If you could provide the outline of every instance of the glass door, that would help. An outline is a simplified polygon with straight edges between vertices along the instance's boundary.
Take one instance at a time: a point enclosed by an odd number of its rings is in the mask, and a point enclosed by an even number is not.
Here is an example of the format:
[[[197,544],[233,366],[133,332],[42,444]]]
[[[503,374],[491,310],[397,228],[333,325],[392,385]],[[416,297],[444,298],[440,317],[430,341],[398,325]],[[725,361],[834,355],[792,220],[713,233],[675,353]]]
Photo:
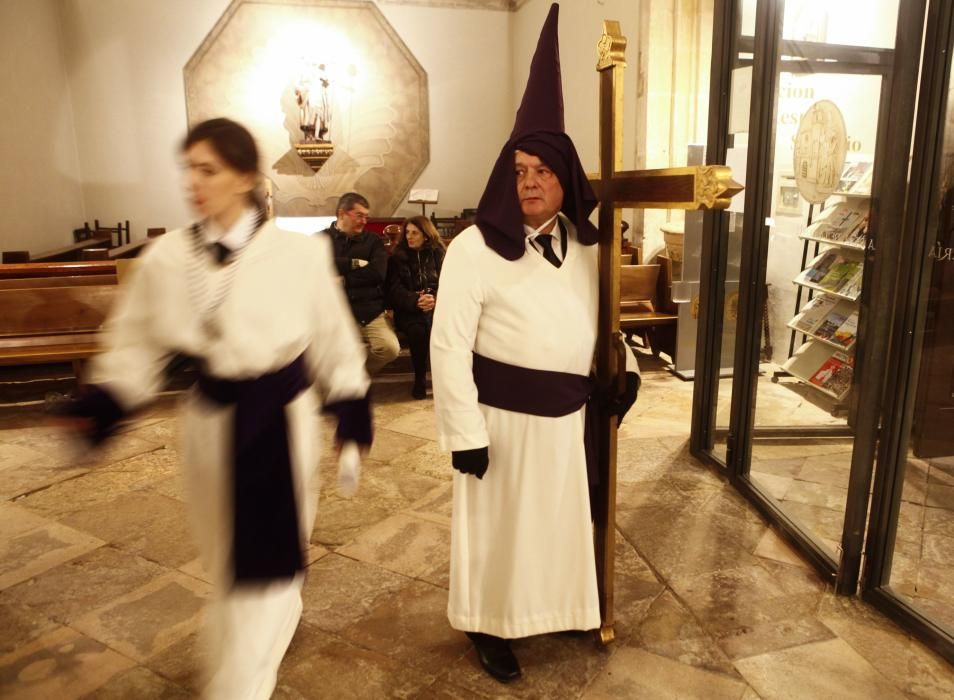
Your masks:
[[[899,290],[891,335],[892,371],[888,373],[887,402],[873,500],[863,587],[866,596],[954,662],[954,99],[951,58],[954,41],[954,12],[950,3],[932,3],[926,29],[918,115],[903,239],[899,257]]]
[[[744,163],[746,194],[739,228],[732,228],[733,213],[725,214],[710,246],[710,332],[717,316],[725,325],[704,349],[726,363],[724,337],[732,334],[731,390],[712,391],[716,367],[710,356],[700,385],[694,427],[710,439],[693,438],[695,453],[725,464],[735,485],[844,592],[854,591],[859,566],[884,377],[886,316],[875,312],[893,292],[893,264],[879,264],[896,245],[902,219],[922,17],[918,17],[919,2],[900,4],[898,0],[846,0],[842,3],[771,0],[725,1],[722,10],[736,18],[737,34],[731,52],[730,109],[712,122],[727,135],[726,162]],[[738,250],[738,283],[732,290],[731,251]],[[727,399],[730,403],[727,427],[723,428]]]

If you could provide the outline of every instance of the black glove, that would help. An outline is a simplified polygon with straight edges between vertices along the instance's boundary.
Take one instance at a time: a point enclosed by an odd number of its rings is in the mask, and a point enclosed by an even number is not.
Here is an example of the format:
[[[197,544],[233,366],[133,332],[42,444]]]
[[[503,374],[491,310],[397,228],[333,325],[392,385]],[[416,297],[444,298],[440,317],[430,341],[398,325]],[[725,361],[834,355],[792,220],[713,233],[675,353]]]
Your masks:
[[[609,414],[616,415],[618,419],[617,423],[618,427],[622,422],[626,414],[635,403],[641,383],[640,375],[634,372],[626,372],[626,386],[623,395],[620,397],[612,399],[606,402],[606,409]]]
[[[55,413],[65,417],[86,419],[90,421],[88,429],[82,431],[83,437],[91,444],[95,446],[100,444],[110,437],[126,414],[124,410],[112,395],[102,387],[91,385],[77,398],[65,401],[56,406]]]
[[[475,449],[458,451],[452,451],[452,462],[453,468],[464,474],[473,474],[480,480],[487,471],[489,460],[489,452],[488,447],[484,447]]]

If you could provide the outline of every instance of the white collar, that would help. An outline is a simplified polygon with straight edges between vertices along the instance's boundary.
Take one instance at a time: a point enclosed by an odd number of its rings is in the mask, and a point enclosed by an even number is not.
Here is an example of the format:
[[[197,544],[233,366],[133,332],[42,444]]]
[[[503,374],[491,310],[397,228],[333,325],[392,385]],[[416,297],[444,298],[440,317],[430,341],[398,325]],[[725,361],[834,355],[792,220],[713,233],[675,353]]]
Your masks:
[[[249,207],[244,210],[230,229],[223,231],[214,220],[208,220],[203,228],[205,240],[207,244],[219,242],[233,251],[242,248],[251,236],[255,229],[258,213],[254,208]]]
[[[542,230],[546,229],[555,221],[559,219],[559,214],[555,214],[551,219],[547,221],[538,228],[534,228],[524,223],[524,231],[527,238],[532,241],[540,234]],[[558,224],[546,235],[552,235],[559,230]]]

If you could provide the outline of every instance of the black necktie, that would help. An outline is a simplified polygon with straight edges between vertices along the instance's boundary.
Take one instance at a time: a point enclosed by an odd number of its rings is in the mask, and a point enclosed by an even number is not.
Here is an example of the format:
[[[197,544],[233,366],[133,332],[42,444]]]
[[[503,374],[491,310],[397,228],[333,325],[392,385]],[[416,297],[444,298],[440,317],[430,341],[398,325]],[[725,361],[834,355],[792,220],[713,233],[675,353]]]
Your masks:
[[[540,244],[543,249],[543,257],[554,266],[558,268],[561,266],[562,262],[555,253],[553,249],[553,238],[551,234],[538,234],[535,240]]]
[[[208,246],[211,253],[218,264],[221,265],[225,263],[232,252],[230,248],[219,241]]]

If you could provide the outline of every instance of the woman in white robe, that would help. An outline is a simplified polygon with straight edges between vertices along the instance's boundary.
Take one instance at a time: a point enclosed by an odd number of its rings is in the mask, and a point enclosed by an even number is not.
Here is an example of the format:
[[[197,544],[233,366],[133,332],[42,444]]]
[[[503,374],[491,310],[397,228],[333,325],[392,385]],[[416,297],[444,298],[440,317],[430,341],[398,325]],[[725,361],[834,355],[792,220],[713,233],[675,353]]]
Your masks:
[[[117,421],[147,404],[161,388],[165,366],[176,353],[197,359],[201,380],[183,399],[180,417],[180,454],[195,535],[213,588],[203,635],[208,645],[206,697],[233,700],[271,697],[279,666],[301,616],[302,550],[308,543],[316,516],[319,450],[318,399],[309,386],[316,382],[328,409],[339,415],[338,440],[371,443],[364,351],[334,272],[326,240],[287,232],[266,221],[254,192],[259,180],[257,149],[245,128],[220,118],[193,127],[183,147],[190,201],[201,218],[196,226],[164,234],[148,246],[106,327],[104,352],[93,360],[89,376],[90,389],[69,410],[70,415],[85,419],[87,436],[96,443],[109,435]],[[283,542],[238,543],[238,524],[255,531],[258,517],[237,485],[242,458],[260,484],[289,483],[286,502],[278,504],[292,524]],[[278,452],[242,455],[250,433],[265,432],[278,425],[282,434],[265,436]],[[238,557],[251,561],[248,576],[238,573]],[[272,551],[288,553],[286,561],[268,561]],[[270,402],[275,407],[270,416],[254,413]],[[246,417],[242,435],[235,428],[243,410]],[[221,398],[230,392],[253,400],[253,407],[241,398]],[[275,401],[275,386],[288,395]]]

